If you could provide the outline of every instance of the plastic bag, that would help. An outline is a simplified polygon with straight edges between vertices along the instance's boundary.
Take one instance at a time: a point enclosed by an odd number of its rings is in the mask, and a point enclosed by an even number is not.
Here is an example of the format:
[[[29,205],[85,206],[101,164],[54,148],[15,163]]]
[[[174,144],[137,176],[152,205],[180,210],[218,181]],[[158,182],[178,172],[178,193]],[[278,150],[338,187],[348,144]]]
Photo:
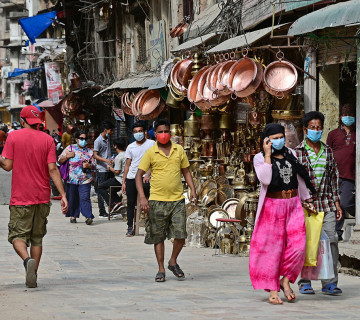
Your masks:
[[[327,235],[324,231],[322,231],[319,246],[317,258],[317,266],[313,267],[309,266],[304,266],[301,272],[301,278],[309,280],[319,280],[330,279],[334,278],[334,274],[333,261],[330,244],[330,240]]]
[[[320,238],[322,227],[324,216],[324,212],[318,212],[318,214],[310,212],[304,209],[305,218],[306,234],[306,252],[304,266],[317,266],[317,257]]]

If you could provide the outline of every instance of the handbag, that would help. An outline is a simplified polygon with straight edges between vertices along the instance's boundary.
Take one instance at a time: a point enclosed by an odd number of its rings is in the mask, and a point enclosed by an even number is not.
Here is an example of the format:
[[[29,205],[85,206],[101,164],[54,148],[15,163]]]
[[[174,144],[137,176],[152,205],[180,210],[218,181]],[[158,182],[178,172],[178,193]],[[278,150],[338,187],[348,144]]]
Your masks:
[[[305,219],[306,233],[306,249],[304,266],[317,266],[317,258],[320,239],[323,222],[324,216],[324,212],[311,212],[304,208]]]
[[[301,272],[301,278],[309,280],[322,280],[335,278],[334,277],[333,258],[331,253],[330,240],[327,235],[323,230],[321,234],[318,252],[317,259],[317,266],[313,267],[309,266],[304,266]]]
[[[61,164],[59,168],[60,173],[61,177],[64,181],[66,181],[68,180],[70,168],[69,167],[69,158],[68,160]],[[72,153],[72,145],[70,145],[70,149]]]

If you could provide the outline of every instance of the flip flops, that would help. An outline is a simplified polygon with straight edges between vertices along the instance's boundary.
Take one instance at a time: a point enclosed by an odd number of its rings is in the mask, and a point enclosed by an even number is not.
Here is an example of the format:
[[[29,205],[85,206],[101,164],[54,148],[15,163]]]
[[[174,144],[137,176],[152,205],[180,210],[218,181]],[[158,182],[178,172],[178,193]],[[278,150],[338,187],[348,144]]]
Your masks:
[[[315,294],[314,290],[313,289],[309,283],[303,283],[305,284],[301,284],[299,288],[300,293],[305,294]]]
[[[342,294],[342,290],[335,285],[334,283],[331,283],[329,284],[323,288],[322,287],[322,291],[324,294],[333,295],[337,295]]]

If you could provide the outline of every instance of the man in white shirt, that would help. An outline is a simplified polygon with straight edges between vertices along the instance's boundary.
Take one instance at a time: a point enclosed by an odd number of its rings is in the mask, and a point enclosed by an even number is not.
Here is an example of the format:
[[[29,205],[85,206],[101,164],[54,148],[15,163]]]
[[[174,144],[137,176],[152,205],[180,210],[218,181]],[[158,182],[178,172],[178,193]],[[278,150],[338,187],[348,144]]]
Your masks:
[[[146,139],[145,132],[144,123],[139,121],[133,124],[133,134],[136,141],[130,144],[127,148],[125,154],[126,159],[127,157],[124,173],[122,187],[122,192],[127,195],[127,220],[128,228],[126,236],[131,237],[133,234],[133,230],[134,212],[137,201],[137,192],[135,178],[138,168],[140,162],[144,154],[149,148],[153,146],[155,142],[152,140]],[[149,196],[150,186],[149,182],[150,180],[150,175],[148,171],[143,178],[144,187],[144,191],[147,197]]]

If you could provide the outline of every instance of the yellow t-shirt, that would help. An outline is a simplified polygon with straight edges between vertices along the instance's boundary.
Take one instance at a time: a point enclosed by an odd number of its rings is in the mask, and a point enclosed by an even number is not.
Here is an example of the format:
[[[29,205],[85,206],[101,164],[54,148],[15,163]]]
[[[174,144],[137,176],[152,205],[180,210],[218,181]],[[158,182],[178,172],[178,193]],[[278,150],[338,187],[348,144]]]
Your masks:
[[[157,142],[152,147],[147,150],[142,158],[138,168],[146,172],[150,167],[151,171],[150,194],[150,200],[163,201],[178,201],[184,198],[183,193],[183,187],[181,179],[182,174],[181,170],[190,166],[188,159],[181,145],[173,143],[168,157],[163,152],[159,150]]]

